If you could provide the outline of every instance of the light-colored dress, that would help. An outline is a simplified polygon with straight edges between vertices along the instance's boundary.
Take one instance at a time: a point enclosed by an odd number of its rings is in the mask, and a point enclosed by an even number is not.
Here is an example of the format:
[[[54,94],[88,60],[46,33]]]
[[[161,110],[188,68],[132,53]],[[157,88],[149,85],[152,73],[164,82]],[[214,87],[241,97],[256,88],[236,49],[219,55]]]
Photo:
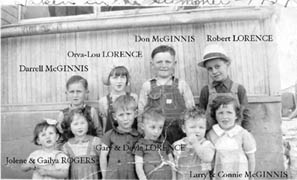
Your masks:
[[[245,174],[248,173],[248,160],[246,154],[252,153],[256,153],[256,143],[254,137],[249,132],[238,125],[236,125],[230,130],[226,131],[220,128],[221,127],[217,124],[212,127],[212,128],[207,135],[207,138],[214,144],[216,151],[215,160],[214,173],[215,179],[237,179],[235,180],[241,179],[241,180],[250,178]],[[242,174],[242,177],[222,177],[228,174],[238,174],[236,175]]]
[[[27,160],[28,163],[32,163],[36,165],[38,167],[46,169],[53,169],[68,170],[69,168],[69,164],[67,161],[68,157],[62,151],[54,150],[49,152],[41,149],[35,151],[30,154]],[[48,176],[43,176],[39,174],[35,169],[33,172],[32,180],[33,179],[49,180],[53,180],[58,179]]]
[[[69,139],[67,143],[64,144],[63,149],[69,156],[71,161],[69,178],[72,179],[98,179],[102,176],[101,175],[99,167],[99,156],[96,149],[96,146],[100,144],[100,139],[97,137],[87,135],[83,140],[79,141],[75,140],[75,138],[73,138]]]
[[[174,151],[174,155],[177,168],[177,179],[180,180],[187,180],[191,179],[200,180],[209,180],[210,176],[209,172],[211,169],[211,163],[203,162],[192,147],[189,147],[187,139],[187,137],[186,137],[176,141],[173,145]],[[206,140],[204,140],[201,144],[201,146],[210,148],[214,150],[214,146],[213,145],[210,141]]]

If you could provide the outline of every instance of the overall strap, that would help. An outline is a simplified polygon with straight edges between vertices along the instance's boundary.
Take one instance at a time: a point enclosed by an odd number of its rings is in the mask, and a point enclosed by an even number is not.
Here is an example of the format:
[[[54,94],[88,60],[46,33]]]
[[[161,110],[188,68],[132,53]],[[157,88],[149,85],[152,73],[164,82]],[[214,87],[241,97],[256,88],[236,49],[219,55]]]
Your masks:
[[[67,142],[66,144],[65,142],[65,147],[67,151],[68,152],[70,157],[75,157],[75,155],[70,146],[69,147],[69,142]]]
[[[215,88],[214,88],[212,84],[209,84],[208,86],[209,94],[216,94],[217,93]]]
[[[68,110],[71,108],[68,107],[62,110],[63,114],[67,113],[71,110]]]
[[[110,94],[108,94],[107,97],[108,110],[108,114],[110,112],[112,112],[112,100]]]
[[[152,79],[151,81],[150,79],[151,90],[156,87],[157,87],[157,80],[156,79]]]
[[[91,152],[94,139],[94,137],[91,137],[88,143],[87,152],[87,154],[85,155],[89,156]]]
[[[110,129],[112,129],[114,125],[113,126],[114,121],[112,116],[113,110],[112,103],[112,99],[109,93],[107,96],[107,116],[105,128],[105,132],[106,132]]]
[[[91,109],[92,107],[88,105],[86,105],[81,109],[84,111],[86,111],[89,115],[93,115],[91,113]]]
[[[178,85],[179,81],[177,77],[176,79],[173,75],[172,77],[172,86],[178,89]]]
[[[238,87],[239,85],[237,83],[233,82],[231,88],[231,90],[230,91],[235,94],[239,93],[238,92]]]

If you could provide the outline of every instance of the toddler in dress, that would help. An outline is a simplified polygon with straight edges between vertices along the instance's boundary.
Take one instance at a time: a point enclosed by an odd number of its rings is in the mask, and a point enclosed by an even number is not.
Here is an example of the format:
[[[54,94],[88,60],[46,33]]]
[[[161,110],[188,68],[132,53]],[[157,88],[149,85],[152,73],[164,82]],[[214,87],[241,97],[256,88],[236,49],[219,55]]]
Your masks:
[[[249,179],[253,173],[255,169],[255,161],[256,143],[254,138],[251,133],[244,129],[236,123],[241,119],[241,111],[240,106],[234,98],[227,96],[217,96],[214,100],[211,106],[211,116],[216,122],[212,127],[212,128],[207,134],[207,138],[214,144],[216,151],[214,169],[214,176],[216,180],[219,179]]]
[[[63,151],[69,156],[70,168],[70,179],[100,179],[101,177],[99,166],[99,159],[100,151],[99,146],[102,140],[94,135],[96,135],[96,130],[92,121],[90,113],[84,109],[75,109],[70,112],[69,118],[65,119],[63,126],[64,126],[68,137],[70,138],[63,146]]]
[[[42,148],[31,153],[27,159],[26,163],[22,165],[22,170],[26,172],[32,170],[33,170],[33,174],[32,179],[42,179],[46,180],[55,179],[64,179],[68,177],[69,164],[67,161],[68,157],[61,151],[57,150],[56,149],[57,142],[60,136],[59,132],[56,126],[57,122],[56,120],[52,120],[48,119],[48,120],[38,123],[35,127],[34,132],[34,138],[33,140],[36,145],[40,145]]]

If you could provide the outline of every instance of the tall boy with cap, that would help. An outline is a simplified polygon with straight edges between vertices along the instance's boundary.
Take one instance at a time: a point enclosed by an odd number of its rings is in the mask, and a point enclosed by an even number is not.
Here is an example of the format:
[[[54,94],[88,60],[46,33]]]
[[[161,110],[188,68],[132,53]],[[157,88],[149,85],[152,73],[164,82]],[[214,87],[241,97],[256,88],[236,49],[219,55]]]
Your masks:
[[[244,128],[249,129],[248,119],[249,119],[248,111],[245,107],[247,106],[248,102],[245,88],[241,85],[232,81],[228,74],[228,70],[231,63],[231,60],[226,53],[222,46],[215,44],[210,45],[206,46],[204,52],[202,61],[198,63],[198,67],[199,66],[206,69],[213,82],[203,87],[200,94],[199,106],[206,110],[207,114],[208,124],[208,131],[214,123],[214,121],[210,116],[210,105],[216,96],[223,95],[230,96],[236,99],[239,104],[244,111],[243,119],[241,123]]]

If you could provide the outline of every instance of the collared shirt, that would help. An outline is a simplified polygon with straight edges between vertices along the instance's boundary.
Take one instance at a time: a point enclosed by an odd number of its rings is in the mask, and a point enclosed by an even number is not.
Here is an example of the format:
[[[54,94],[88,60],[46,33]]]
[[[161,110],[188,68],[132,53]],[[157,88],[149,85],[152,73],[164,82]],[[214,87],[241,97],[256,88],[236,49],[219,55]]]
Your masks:
[[[218,124],[215,124],[212,128],[212,129],[207,135],[210,139],[215,145],[216,147],[221,145],[216,144],[218,143],[217,139],[227,138],[228,139],[232,139],[236,141],[239,145],[238,147],[241,148],[243,148],[243,151],[247,154],[256,152],[256,143],[254,137],[248,131],[244,129],[240,126],[239,125],[235,125],[232,129],[228,130],[225,130],[221,128]],[[228,144],[228,142],[226,139],[223,143],[221,148],[224,147],[227,149],[234,148],[235,148],[235,145]],[[215,136],[213,136],[214,134],[212,133],[215,133]]]
[[[137,130],[133,129],[129,132],[124,132],[116,128],[110,130],[105,133],[102,139],[102,144],[103,144],[109,148],[108,156],[109,156],[107,168],[106,173],[106,179],[136,179],[137,176],[135,172],[135,163],[134,156],[132,153],[133,148],[135,144],[139,138],[139,134]]]
[[[228,76],[228,78],[221,82],[214,81],[212,84],[212,86],[216,89],[217,93],[228,93],[231,91],[231,87],[232,87],[233,82]],[[199,105],[201,107],[206,110],[207,108],[209,96],[209,89],[207,85],[203,87],[200,94]],[[248,103],[247,96],[245,88],[241,85],[239,83],[238,88],[238,98],[240,105],[246,106]]]
[[[110,159],[109,160],[109,164],[121,162],[124,163],[129,163],[129,161],[133,161],[134,163],[134,158],[131,159],[132,155],[132,151],[135,144],[139,138],[139,134],[137,130],[133,129],[129,132],[125,132],[118,129],[117,127],[106,132],[102,139],[102,143],[108,147],[110,148],[109,155]]]
[[[194,98],[191,90],[188,84],[183,80],[179,79],[178,86],[179,91],[183,97],[185,102],[186,108],[191,108],[195,106]],[[147,81],[143,84],[143,85],[140,92],[138,104],[138,108],[139,112],[142,112],[148,100],[148,96],[151,90],[151,81],[153,79],[151,79]],[[160,83],[157,78],[152,78],[157,80],[156,81],[157,86],[164,85],[172,85],[173,82],[171,77],[165,84],[160,84]]]

